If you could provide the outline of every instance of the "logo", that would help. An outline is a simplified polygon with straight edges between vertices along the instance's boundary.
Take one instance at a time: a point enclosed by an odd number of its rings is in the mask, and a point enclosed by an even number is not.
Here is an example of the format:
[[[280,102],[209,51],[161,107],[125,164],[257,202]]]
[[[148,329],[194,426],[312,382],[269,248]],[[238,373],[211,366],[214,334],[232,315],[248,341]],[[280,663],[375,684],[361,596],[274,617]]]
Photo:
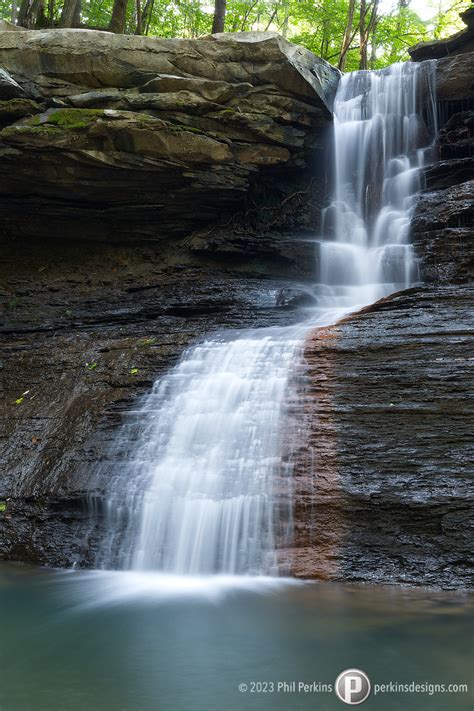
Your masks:
[[[351,705],[357,705],[366,701],[370,694],[371,686],[368,676],[362,671],[358,669],[349,669],[342,672],[337,678],[335,684],[335,692],[338,698],[345,703]]]

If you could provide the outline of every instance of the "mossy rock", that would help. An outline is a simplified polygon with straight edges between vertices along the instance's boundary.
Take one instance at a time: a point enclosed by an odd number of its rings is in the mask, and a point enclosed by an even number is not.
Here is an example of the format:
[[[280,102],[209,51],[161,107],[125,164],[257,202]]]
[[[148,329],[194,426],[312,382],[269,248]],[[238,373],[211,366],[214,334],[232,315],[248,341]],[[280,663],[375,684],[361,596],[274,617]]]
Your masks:
[[[30,115],[38,113],[42,110],[40,105],[33,100],[20,98],[13,99],[0,101],[0,121],[16,120]]]
[[[59,136],[64,134],[64,131],[60,127],[37,123],[36,125],[28,123],[24,124],[9,126],[0,131],[0,138],[7,138],[22,135],[20,134],[49,135]]]
[[[166,122],[166,128],[173,133],[186,133],[184,132],[202,135],[206,135],[204,131],[194,127],[183,124],[174,124],[170,122]]]
[[[154,116],[150,114],[140,112],[136,114],[136,117],[138,121],[143,123],[160,120]]]
[[[0,135],[5,138],[21,134],[45,135],[56,136],[65,135],[70,131],[85,130],[99,119],[104,118],[104,111],[96,109],[54,109],[56,110],[29,117],[17,124],[7,127],[0,132]]]
[[[96,121],[98,119],[104,117],[104,111],[100,109],[58,109],[47,115],[44,123],[72,130],[86,128]]]

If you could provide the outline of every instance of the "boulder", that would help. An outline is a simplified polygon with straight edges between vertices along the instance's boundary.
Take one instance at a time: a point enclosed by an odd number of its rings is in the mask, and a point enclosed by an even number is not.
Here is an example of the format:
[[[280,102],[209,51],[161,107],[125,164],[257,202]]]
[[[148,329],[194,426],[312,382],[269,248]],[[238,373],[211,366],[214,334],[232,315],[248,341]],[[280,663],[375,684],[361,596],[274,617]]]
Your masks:
[[[5,70],[0,68],[0,100],[10,99],[14,99],[25,95],[23,90],[20,86]]]
[[[278,181],[278,201],[294,191],[294,180],[306,170],[321,150],[324,128],[330,124],[332,103],[340,72],[302,47],[295,46],[273,33],[246,33],[215,35],[194,40],[164,39],[117,35],[105,32],[72,29],[10,32],[0,32],[0,99],[23,97],[31,102],[23,114],[16,105],[2,106],[4,121],[0,136],[0,210],[7,234],[38,237],[62,236],[72,239],[86,236],[102,240],[134,238],[152,240],[183,235],[200,226],[224,219],[252,201],[255,190],[267,186],[270,194]],[[80,208],[81,222],[74,218]]]

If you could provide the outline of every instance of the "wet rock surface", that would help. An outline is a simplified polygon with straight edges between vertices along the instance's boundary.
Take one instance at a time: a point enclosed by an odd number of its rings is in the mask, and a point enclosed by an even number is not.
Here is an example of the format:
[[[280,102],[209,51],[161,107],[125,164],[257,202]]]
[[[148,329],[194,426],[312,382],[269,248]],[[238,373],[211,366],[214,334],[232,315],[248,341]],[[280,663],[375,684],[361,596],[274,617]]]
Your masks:
[[[446,102],[460,101],[472,103],[473,97],[473,88],[472,67],[474,55],[474,50],[464,54],[458,54],[440,59],[437,63],[437,97],[439,101]]]
[[[302,447],[297,451],[294,478],[295,512],[295,549],[290,553],[295,576],[451,587],[472,587],[472,445],[469,426],[472,415],[472,289],[464,286],[422,287],[392,297],[334,327],[313,334],[306,347],[307,380],[302,397]]]
[[[333,75],[316,77],[305,60],[275,37],[211,38],[181,43],[76,31],[28,33],[0,33],[0,146],[1,286],[2,475],[0,479],[0,557],[51,565],[91,565],[103,532],[97,474],[126,415],[159,375],[173,365],[188,345],[217,330],[292,323],[310,303],[315,269],[314,236],[327,194],[327,175],[316,169],[326,148]],[[472,266],[472,54],[461,54],[438,62],[438,83],[441,94],[440,161],[427,168],[411,231],[425,285],[385,300],[334,327],[316,331],[308,341],[303,364],[294,368],[301,385],[288,430],[298,433],[293,484],[295,536],[291,550],[280,551],[295,576],[457,587],[470,585],[469,444],[472,291],[468,287]],[[100,515],[91,517],[88,497],[97,497]],[[209,56],[225,56],[208,77]],[[99,50],[92,50],[92,36],[99,37]],[[74,50],[67,61],[66,38]],[[115,42],[116,57],[105,49]]]
[[[326,134],[339,73],[322,60],[270,33],[214,36],[197,40],[162,40],[77,30],[14,31],[0,26],[0,178],[2,346],[2,470],[0,492],[0,557],[57,565],[91,565],[102,525],[91,520],[87,499],[95,491],[97,470],[127,412],[160,374],[174,364],[188,345],[219,329],[228,330],[292,322],[302,304],[287,294],[314,278],[314,246],[309,238],[326,198],[326,178],[312,169],[327,149]]]
[[[474,270],[473,237],[474,215],[474,112],[470,110],[459,110],[463,102],[440,102],[439,129],[437,147],[439,159],[425,169],[423,177],[423,188],[418,198],[411,226],[411,238],[420,257],[420,277],[426,282],[432,284],[460,284],[472,282]],[[470,62],[465,66],[471,75],[474,68],[474,54],[464,55]],[[472,103],[474,92],[472,88],[468,103]]]
[[[151,387],[155,379],[178,360],[187,346],[220,329],[242,329],[289,323],[298,319],[298,304],[288,304],[287,296],[300,278],[302,285],[306,279],[297,264],[248,252],[246,261],[204,257],[181,245],[180,249],[158,249],[149,245],[107,245],[91,242],[73,243],[54,240],[40,244],[28,240],[3,243],[0,266],[3,319],[0,334],[2,358],[2,475],[0,479],[0,499],[7,507],[0,514],[0,557],[53,565],[91,565],[101,532],[101,523],[92,519],[87,509],[89,495],[101,495],[96,476],[127,413]],[[279,235],[273,235],[271,243],[277,243]]]
[[[389,297],[335,326],[315,332],[307,343],[301,389],[301,447],[295,452],[295,548],[281,555],[291,561],[295,576],[387,582],[455,588],[473,586],[472,529],[472,440],[471,436],[473,367],[472,346],[474,199],[471,111],[459,112],[459,103],[441,104],[438,144],[440,160],[427,167],[411,226],[411,237],[420,261],[420,275],[425,285]],[[473,54],[468,63],[472,77]]]
[[[451,187],[438,190],[427,189],[420,196],[412,226],[413,243],[421,255],[420,273],[424,281],[431,283],[461,283],[472,280],[474,268],[473,252],[472,248],[474,216],[474,181],[470,180]],[[427,179],[434,178],[434,169]]]

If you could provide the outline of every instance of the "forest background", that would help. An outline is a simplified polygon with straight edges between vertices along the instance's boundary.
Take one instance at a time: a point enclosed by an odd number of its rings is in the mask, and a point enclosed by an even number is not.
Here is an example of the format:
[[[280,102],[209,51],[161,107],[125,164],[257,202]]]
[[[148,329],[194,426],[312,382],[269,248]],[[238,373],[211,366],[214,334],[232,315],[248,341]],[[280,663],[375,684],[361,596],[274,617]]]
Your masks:
[[[458,14],[471,5],[470,0],[213,0],[101,0],[0,0],[0,19],[31,29],[66,27],[97,29],[119,33],[166,37],[198,37],[213,32],[276,31],[291,41],[306,47],[344,71],[359,69],[377,69],[408,58],[407,48],[423,40],[445,38],[464,27]]]

